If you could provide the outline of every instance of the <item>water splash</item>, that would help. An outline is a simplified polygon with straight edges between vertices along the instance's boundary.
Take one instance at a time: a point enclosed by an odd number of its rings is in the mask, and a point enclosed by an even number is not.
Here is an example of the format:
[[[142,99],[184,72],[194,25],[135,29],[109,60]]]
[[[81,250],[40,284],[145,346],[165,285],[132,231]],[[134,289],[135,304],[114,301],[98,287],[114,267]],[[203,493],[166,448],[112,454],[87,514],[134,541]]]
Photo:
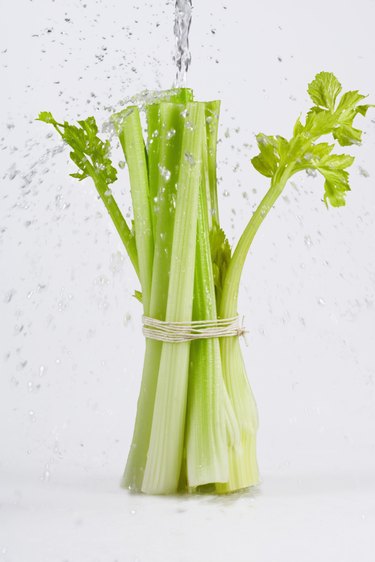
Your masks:
[[[192,0],[176,0],[175,9],[175,18],[174,31],[176,46],[176,52],[174,58],[177,68],[175,83],[175,87],[182,87],[186,85],[186,76],[191,60],[191,55],[189,49],[189,33],[192,16]]]

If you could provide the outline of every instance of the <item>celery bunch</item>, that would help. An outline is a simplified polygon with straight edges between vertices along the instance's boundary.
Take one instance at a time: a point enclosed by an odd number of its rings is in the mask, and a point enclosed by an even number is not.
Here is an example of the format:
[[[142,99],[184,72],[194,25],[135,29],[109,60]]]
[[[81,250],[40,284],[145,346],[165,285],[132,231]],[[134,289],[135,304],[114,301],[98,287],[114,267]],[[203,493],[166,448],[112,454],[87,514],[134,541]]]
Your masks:
[[[94,117],[78,122],[78,126],[57,122],[49,112],[41,112],[39,120],[50,123],[72,149],[70,156],[79,169],[73,176],[81,180],[91,177],[128,253],[141,285],[135,296],[142,302],[144,314],[155,319],[175,322],[229,318],[236,315],[241,274],[246,257],[257,230],[292,176],[302,170],[315,169],[325,178],[323,201],[335,207],[345,205],[345,194],[349,189],[347,168],[353,163],[353,157],[345,154],[334,154],[335,141],[342,146],[361,143],[361,131],[352,125],[357,114],[365,115],[369,106],[362,103],[364,97],[356,91],[348,91],[339,98],[341,86],[332,73],[319,73],[307,89],[314,104],[303,121],[297,119],[291,140],[278,136],[257,135],[259,154],[252,159],[253,166],[262,174],[270,178],[270,187],[245,229],[233,252],[220,226],[216,177],[216,150],[220,102],[195,102],[191,90],[183,88],[165,92],[146,106],[147,140],[143,138],[139,108],[133,105],[112,116],[112,121],[123,150],[129,171],[134,219],[133,226],[129,227],[113,197],[110,186],[118,177],[109,157],[110,143],[101,141]],[[170,494],[179,491],[201,491],[232,492],[259,483],[256,455],[257,409],[245,370],[238,337],[223,337],[176,343],[147,339],[142,378],[133,438],[122,484],[132,490],[152,494]],[[333,139],[332,145],[319,139],[327,134]]]

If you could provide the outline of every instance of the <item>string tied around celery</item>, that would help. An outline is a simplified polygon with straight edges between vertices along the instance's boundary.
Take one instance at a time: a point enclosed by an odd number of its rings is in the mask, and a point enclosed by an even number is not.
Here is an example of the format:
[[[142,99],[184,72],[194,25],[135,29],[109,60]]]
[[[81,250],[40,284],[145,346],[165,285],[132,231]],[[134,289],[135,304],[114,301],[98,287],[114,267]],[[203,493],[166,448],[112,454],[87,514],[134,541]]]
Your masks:
[[[195,320],[188,322],[180,322],[164,321],[146,316],[142,316],[143,326],[143,333],[146,338],[173,343],[185,342],[203,339],[227,337],[244,337],[246,343],[245,335],[247,332],[243,324],[243,320],[238,315],[230,318],[209,320]]]

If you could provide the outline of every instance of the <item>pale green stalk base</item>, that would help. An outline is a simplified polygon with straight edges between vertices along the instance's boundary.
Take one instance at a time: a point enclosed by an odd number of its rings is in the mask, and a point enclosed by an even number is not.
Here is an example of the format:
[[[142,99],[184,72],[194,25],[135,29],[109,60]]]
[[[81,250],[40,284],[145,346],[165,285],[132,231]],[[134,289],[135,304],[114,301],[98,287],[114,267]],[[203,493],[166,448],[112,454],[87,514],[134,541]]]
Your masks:
[[[259,480],[259,475],[256,456],[256,434],[258,427],[258,417],[256,404],[247,377],[238,338],[221,338],[221,350],[223,374],[226,387],[235,415],[239,429],[240,435],[239,443],[229,448],[229,477],[226,483],[216,485],[216,492],[221,493],[229,493],[258,484]]]
[[[123,477],[121,482],[121,486],[135,492],[141,491],[149,444],[154,407],[154,403],[157,383],[157,376],[162,346],[160,341],[146,339],[146,345],[141,386],[137,404],[137,412],[131,446],[129,452]]]

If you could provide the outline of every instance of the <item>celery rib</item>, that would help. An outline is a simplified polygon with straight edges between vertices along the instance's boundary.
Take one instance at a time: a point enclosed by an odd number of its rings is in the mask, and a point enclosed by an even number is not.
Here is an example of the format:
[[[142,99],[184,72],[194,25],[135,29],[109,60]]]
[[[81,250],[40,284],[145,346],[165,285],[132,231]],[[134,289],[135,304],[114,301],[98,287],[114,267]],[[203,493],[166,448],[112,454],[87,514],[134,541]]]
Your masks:
[[[149,314],[154,246],[152,226],[146,155],[138,107],[134,106],[117,115],[115,123],[122,148],[127,162],[129,173],[134,217],[135,241],[138,257],[138,262],[142,292],[142,300],[145,314]]]
[[[187,429],[186,438],[187,460],[187,481],[190,489],[199,486],[216,482],[226,482],[229,475],[226,424],[224,395],[225,391],[221,365],[220,348],[218,338],[197,340],[191,343],[189,380]],[[200,320],[217,319],[215,294],[210,247],[205,186],[201,186],[199,200],[194,296],[193,319]]]
[[[204,127],[204,104],[191,102],[186,105],[189,122],[189,126],[185,125],[183,133],[172,248],[170,275],[166,316],[166,321],[190,321],[192,317],[196,239],[196,229],[198,212],[199,184],[201,176],[201,164]],[[149,449],[142,487],[143,492],[154,494],[162,494],[173,493],[177,490],[181,467],[186,408],[190,342],[183,342],[178,344],[163,343],[155,401]]]
[[[155,194],[158,206],[154,205],[153,223],[155,244],[150,306],[150,316],[164,321],[167,302],[169,282],[169,274],[173,234],[176,188],[181,150],[182,134],[184,122],[181,112],[184,106],[176,103],[172,103],[168,101],[153,105],[147,112],[149,139],[157,139],[157,151],[154,144],[149,145],[149,153],[148,164],[156,169],[154,177],[150,172],[150,188]],[[137,412],[132,442],[123,479],[123,486],[130,488],[136,492],[141,490],[150,437],[155,396],[162,345],[159,341],[146,339],[146,348],[141,387],[138,401]],[[170,173],[170,178],[163,177],[158,168],[158,164]],[[156,130],[158,135],[152,135]]]

